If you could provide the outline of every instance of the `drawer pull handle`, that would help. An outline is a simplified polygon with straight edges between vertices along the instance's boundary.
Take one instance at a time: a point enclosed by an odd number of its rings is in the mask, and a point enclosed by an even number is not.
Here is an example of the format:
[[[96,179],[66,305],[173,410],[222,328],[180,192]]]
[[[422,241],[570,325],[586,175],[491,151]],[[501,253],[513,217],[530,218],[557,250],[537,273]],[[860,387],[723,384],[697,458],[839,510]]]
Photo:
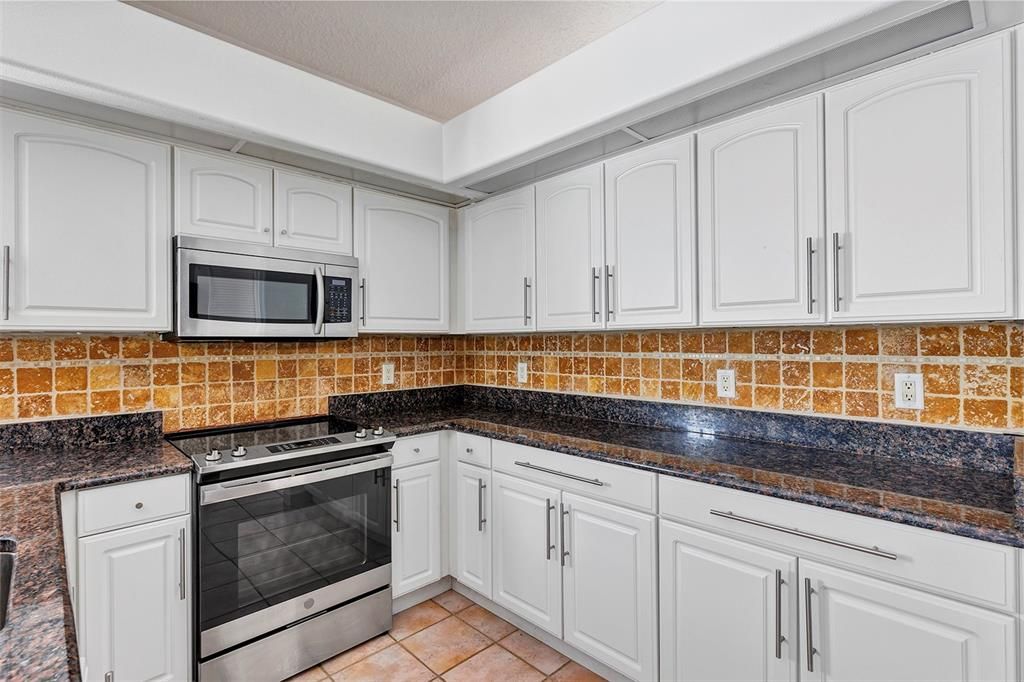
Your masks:
[[[532,464],[528,462],[515,461],[514,464],[526,468],[564,477],[597,486],[607,485],[598,479],[591,479],[560,471]]]
[[[570,555],[570,551],[567,548],[568,544],[566,536],[565,521],[570,512],[565,507],[564,503],[559,502],[560,512],[560,533],[562,546],[561,557],[561,566],[566,566],[566,558]]]
[[[466,453],[469,454],[470,454],[473,452],[473,448],[471,447],[467,447],[466,449]]]
[[[813,592],[810,578],[804,578],[805,596],[806,656],[806,666],[808,672],[814,672],[813,657],[819,651],[813,646],[812,617],[812,611],[811,596]]]
[[[395,509],[395,516],[394,520],[395,530],[396,533],[400,532],[400,479],[396,479],[393,488],[394,489]]]
[[[805,532],[798,529],[781,526],[734,514],[732,511],[727,512],[711,509],[710,513],[715,516],[725,518],[760,527],[785,533],[864,553],[878,557],[893,560],[899,559],[896,554],[881,550],[877,547],[868,547],[851,543],[836,539]]]
[[[782,644],[787,640],[782,633],[782,586],[787,583],[782,576],[782,571],[776,568],[775,573],[775,657],[780,660],[782,659]]]
[[[483,514],[484,502],[483,497],[486,486],[482,479],[478,479],[478,532],[483,532],[485,523],[487,521]]]
[[[144,505],[142,502],[136,502],[134,506],[135,506],[136,509],[142,509]]]
[[[550,561],[552,551],[556,547],[552,544],[551,537],[551,530],[550,513],[556,508],[552,504],[550,498],[546,498],[545,510],[546,516],[546,560]]]

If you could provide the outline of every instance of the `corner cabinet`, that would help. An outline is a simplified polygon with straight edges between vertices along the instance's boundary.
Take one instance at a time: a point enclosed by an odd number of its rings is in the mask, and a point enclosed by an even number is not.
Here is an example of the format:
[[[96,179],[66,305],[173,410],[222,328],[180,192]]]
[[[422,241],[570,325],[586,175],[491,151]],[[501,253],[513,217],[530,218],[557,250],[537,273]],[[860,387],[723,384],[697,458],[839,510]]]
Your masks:
[[[825,316],[821,284],[824,280],[824,201],[822,177],[822,102],[820,94],[731,120],[698,133],[698,174],[700,266],[700,320],[706,324],[764,324],[824,322]]]
[[[829,319],[836,322],[863,321],[986,319],[1012,317],[1014,310],[1012,186],[1012,131],[1011,36],[1004,32],[872,74],[826,91],[825,107],[829,243]]]
[[[274,169],[274,243],[278,246],[312,250],[347,255],[353,255],[353,238],[352,215],[353,188],[349,185],[330,181],[312,176]]]
[[[167,331],[170,326],[170,147],[164,144],[7,109],[0,109],[3,168],[0,195],[0,277],[0,331]]]
[[[460,248],[463,272],[464,312],[464,327],[467,332],[521,332],[535,330],[535,302],[534,287],[535,253],[534,249],[535,223],[534,188],[530,186],[468,207],[461,213]]]
[[[609,296],[606,304],[609,328],[645,328],[691,326],[696,325],[696,243],[693,135],[687,135],[611,159],[605,165],[605,200],[606,240],[605,245]]]
[[[368,332],[446,332],[449,328],[449,209],[419,201],[358,189],[355,193],[355,251],[360,267],[360,330]]]

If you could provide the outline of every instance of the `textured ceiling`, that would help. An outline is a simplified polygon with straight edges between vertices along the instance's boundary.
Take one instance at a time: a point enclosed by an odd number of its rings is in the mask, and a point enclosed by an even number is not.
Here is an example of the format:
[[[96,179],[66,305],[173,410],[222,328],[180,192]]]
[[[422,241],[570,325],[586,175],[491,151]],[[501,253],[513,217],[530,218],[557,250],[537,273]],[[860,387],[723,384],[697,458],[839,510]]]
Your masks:
[[[461,113],[633,19],[657,3],[613,1],[322,1],[138,0],[129,4],[443,122]]]

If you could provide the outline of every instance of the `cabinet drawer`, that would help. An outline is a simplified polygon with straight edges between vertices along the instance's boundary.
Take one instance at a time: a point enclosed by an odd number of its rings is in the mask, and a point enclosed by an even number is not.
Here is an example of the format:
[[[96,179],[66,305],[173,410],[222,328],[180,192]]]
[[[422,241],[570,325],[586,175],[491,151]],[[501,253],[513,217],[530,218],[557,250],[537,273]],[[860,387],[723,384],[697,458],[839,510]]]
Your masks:
[[[923,587],[946,596],[1006,611],[1015,611],[1017,580],[1015,559],[1012,548],[934,531],[729,489],[662,475],[659,479],[659,502],[661,516],[746,538],[805,557],[812,557],[843,565],[873,576]],[[894,554],[894,559],[874,555],[867,552],[752,524],[741,520],[712,514],[712,510],[774,525],[831,540]]]
[[[493,468],[510,474],[595,498],[609,501],[654,513],[656,506],[656,475],[649,472],[498,440],[492,440]]]
[[[457,433],[455,443],[457,459],[466,462],[487,468],[491,468],[491,440],[486,437],[471,434]]]
[[[393,467],[398,468],[439,459],[440,453],[440,432],[431,433],[399,439],[392,448],[393,461]]]
[[[77,494],[78,537],[184,514],[190,511],[190,476],[186,474],[162,477],[84,490]]]

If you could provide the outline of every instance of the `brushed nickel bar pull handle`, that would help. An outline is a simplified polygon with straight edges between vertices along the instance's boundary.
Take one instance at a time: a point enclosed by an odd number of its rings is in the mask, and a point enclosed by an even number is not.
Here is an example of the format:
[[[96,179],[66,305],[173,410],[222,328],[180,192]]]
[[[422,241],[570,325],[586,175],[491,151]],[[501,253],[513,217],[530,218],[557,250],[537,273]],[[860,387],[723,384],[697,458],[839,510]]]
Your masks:
[[[814,248],[814,237],[806,237],[806,244],[807,288],[807,313],[813,316],[815,303],[814,294],[815,290],[813,274],[814,270],[814,255],[816,252]]]
[[[185,536],[186,532],[184,527],[179,530],[179,553],[180,563],[179,600],[186,600],[185,588],[186,576],[186,549],[185,544],[186,540]]]
[[[3,281],[3,296],[2,319],[9,320],[10,296],[10,245],[4,245],[2,257]]]
[[[570,553],[566,548],[567,547],[565,526],[565,518],[569,515],[569,511],[565,509],[564,503],[559,502],[560,512],[560,531],[562,548],[561,555],[561,566],[566,566],[566,557],[568,557]]]
[[[524,326],[529,326],[531,317],[529,313],[529,296],[531,285],[529,282],[529,278],[524,276],[523,281],[523,299],[524,321]]]
[[[833,309],[836,313],[840,312],[840,302],[842,299],[840,293],[840,252],[842,248],[840,241],[840,236],[837,231],[833,236],[833,293],[834,297],[833,304]]]
[[[113,671],[109,671],[104,674],[104,682],[114,682],[114,673]]]
[[[394,523],[396,532],[400,532],[400,479],[396,478],[393,487],[395,494],[395,516]]]
[[[709,514],[789,534],[864,553],[878,557],[893,560],[899,559],[896,554],[881,550],[877,547],[867,547],[828,537],[805,532],[798,529],[777,525],[728,512],[711,509]]]
[[[598,299],[598,290],[600,282],[600,275],[597,267],[592,267],[592,271],[591,275],[592,279],[591,285],[592,303],[592,322],[597,322],[600,314]]]
[[[775,598],[776,602],[775,611],[775,628],[776,632],[775,641],[775,657],[780,660],[782,659],[782,644],[787,640],[782,633],[782,587],[785,582],[782,577],[782,573],[781,569],[775,569]]]
[[[324,275],[323,268],[317,267],[315,271],[317,298],[317,309],[316,318],[314,324],[314,335],[320,335],[323,329],[326,305]]]
[[[361,296],[360,319],[361,322],[365,327],[366,323],[366,294],[367,282],[366,278],[362,278],[360,286]]]
[[[818,651],[813,647],[812,632],[812,613],[811,596],[813,591],[811,587],[811,582],[810,578],[804,578],[805,598],[806,656],[806,666],[808,672],[814,672],[813,656]]]
[[[614,313],[611,294],[612,287],[611,281],[614,276],[614,273],[612,267],[606,264],[605,267],[605,288],[606,310],[606,322]]]
[[[550,498],[546,498],[545,512],[546,516],[546,560],[550,560],[552,550],[556,548],[551,541],[551,534],[550,513],[556,508],[551,503]]]
[[[528,462],[514,461],[516,465],[539,471],[568,478],[593,485],[599,486],[603,486],[606,484],[598,479],[590,479],[572,474],[532,464]]]
[[[483,527],[486,522],[486,520],[483,515],[483,492],[486,487],[481,477],[478,481],[478,531],[483,533]]]

